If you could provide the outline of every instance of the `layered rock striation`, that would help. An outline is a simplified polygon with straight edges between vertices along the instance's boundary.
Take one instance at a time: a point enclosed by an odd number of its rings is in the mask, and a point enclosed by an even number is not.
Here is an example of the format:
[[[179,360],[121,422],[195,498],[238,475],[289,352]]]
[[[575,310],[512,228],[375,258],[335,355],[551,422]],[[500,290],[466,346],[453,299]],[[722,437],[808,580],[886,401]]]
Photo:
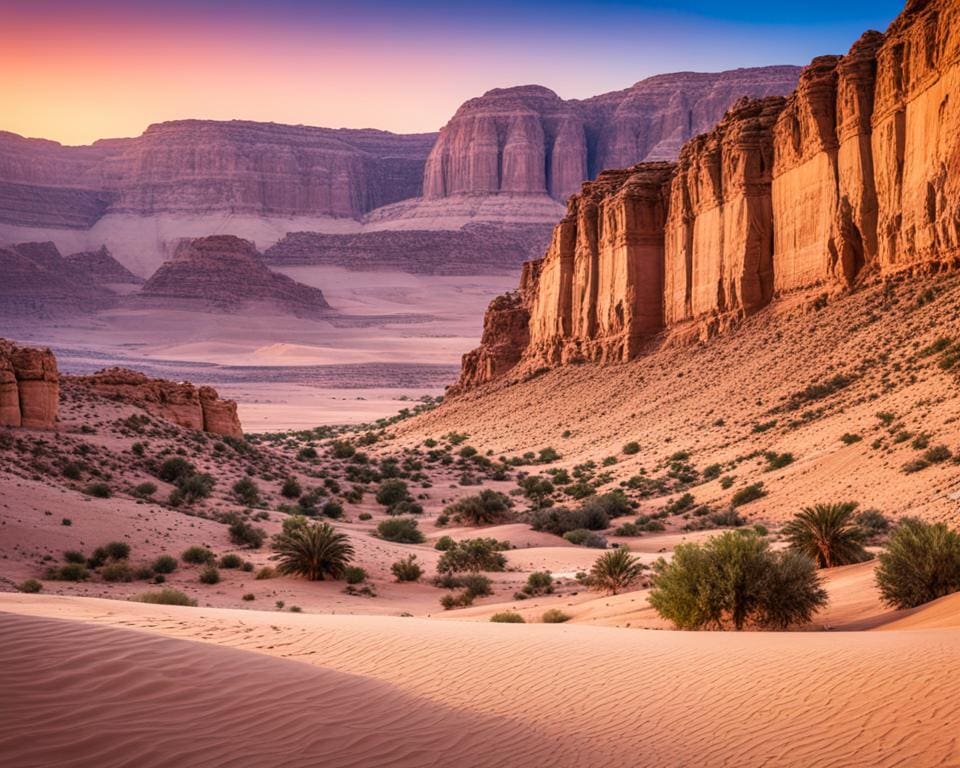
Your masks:
[[[59,404],[59,374],[55,357],[49,349],[43,348],[22,347],[4,339],[0,339],[0,426],[39,429],[56,428]]]
[[[140,285],[144,283],[143,279],[133,273],[117,261],[106,246],[101,246],[99,250],[74,253],[66,257],[69,266],[78,269],[88,276],[95,284],[102,286],[113,284]]]
[[[134,300],[162,308],[179,308],[239,312],[256,305],[265,306],[279,313],[303,316],[322,314],[330,309],[320,290],[297,282],[286,276],[268,269],[252,243],[231,235],[219,235],[182,241],[171,260],[164,263],[144,285]]]
[[[498,300],[491,308],[481,348],[464,356],[461,388],[499,377],[519,362],[532,366],[582,360],[626,360],[639,354],[645,341],[663,331],[701,339],[730,327],[784,293],[808,288],[839,292],[863,280],[906,270],[934,270],[960,265],[960,53],[960,6],[950,0],[912,0],[886,33],[867,32],[846,55],[815,58],[789,97],[739,100],[714,129],[686,143],[676,164],[644,163],[622,171],[605,172],[570,201],[567,215],[555,229],[545,256],[524,274],[535,276],[518,303],[529,316],[526,334],[497,319],[518,300]]]
[[[535,85],[493,90],[464,104],[442,130],[426,164],[423,191],[427,199],[469,194],[519,193],[548,194],[561,201],[576,192],[581,182],[598,174],[603,169],[628,166],[644,160],[674,160],[685,141],[713,126],[730,106],[744,96],[759,97],[787,94],[797,83],[800,67],[778,66],[713,73],[679,73],[657,76],[639,82],[630,88],[584,100],[563,100],[549,89]]]
[[[235,401],[220,399],[216,389],[206,386],[197,387],[189,382],[174,382],[162,379],[152,379],[139,372],[123,368],[115,367],[102,370],[90,376],[69,376],[69,382],[102,396],[117,399],[137,405],[153,415],[186,428],[232,437],[243,437]]]

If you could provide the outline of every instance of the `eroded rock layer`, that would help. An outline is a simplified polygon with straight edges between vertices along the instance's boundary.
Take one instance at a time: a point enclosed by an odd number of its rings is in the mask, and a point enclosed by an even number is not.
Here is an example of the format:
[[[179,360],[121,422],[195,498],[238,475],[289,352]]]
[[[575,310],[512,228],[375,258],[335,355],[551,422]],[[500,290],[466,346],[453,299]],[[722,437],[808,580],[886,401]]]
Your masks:
[[[39,429],[51,429],[56,426],[59,406],[59,375],[55,357],[49,349],[22,347],[4,339],[0,339],[0,426]]]
[[[912,0],[886,33],[867,32],[845,56],[820,57],[804,70],[796,90],[788,97],[739,101],[713,130],[686,143],[675,167],[648,163],[602,174],[570,201],[568,215],[555,229],[546,255],[527,272],[538,277],[521,304],[530,315],[524,351],[513,349],[522,332],[490,333],[491,348],[465,355],[461,387],[500,377],[512,359],[534,366],[580,360],[626,360],[638,354],[645,340],[663,330],[702,339],[733,325],[783,293],[817,286],[839,292],[862,280],[908,269],[934,270],[960,264],[960,5],[954,0]],[[491,310],[491,324],[504,311],[500,300]]]
[[[70,376],[70,381],[102,396],[121,399],[139,406],[153,415],[190,429],[234,437],[242,437],[242,430],[235,401],[220,399],[215,389],[205,386],[199,388],[188,382],[174,382],[162,379],[152,379],[137,371],[117,367],[105,369],[89,376]]]

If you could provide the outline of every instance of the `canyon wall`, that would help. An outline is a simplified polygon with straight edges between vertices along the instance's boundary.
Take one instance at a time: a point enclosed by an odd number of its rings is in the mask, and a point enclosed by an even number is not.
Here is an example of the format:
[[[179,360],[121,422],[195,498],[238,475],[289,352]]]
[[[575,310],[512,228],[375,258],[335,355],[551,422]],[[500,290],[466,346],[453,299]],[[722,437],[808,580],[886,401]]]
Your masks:
[[[627,360],[639,354],[644,343],[665,329],[677,336],[703,339],[734,325],[784,293],[804,289],[842,291],[862,281],[909,269],[935,270],[960,264],[960,6],[954,0],[912,0],[886,33],[867,32],[845,56],[819,57],[804,72],[789,98],[744,99],[735,104],[715,128],[685,144],[675,165],[644,163],[622,171],[605,172],[570,201],[567,216],[555,229],[545,256],[527,271],[539,277],[520,302],[530,317],[526,330],[488,334],[497,351],[476,350],[465,356],[460,389],[497,378],[520,362],[525,368],[581,360]]]
[[[644,160],[673,160],[686,140],[712,127],[732,104],[744,96],[761,97],[786,94],[796,85],[800,67],[774,66],[714,73],[675,73],[648,78],[627,89],[582,100],[564,100],[545,87],[532,85],[493,90],[464,104],[442,130],[426,164],[422,193],[427,199],[469,194],[519,193],[548,194],[561,201],[576,192],[581,182],[606,169],[628,166]]]
[[[22,347],[0,338],[0,426],[39,429],[51,429],[56,427],[59,403],[59,375],[55,357],[49,349]]]

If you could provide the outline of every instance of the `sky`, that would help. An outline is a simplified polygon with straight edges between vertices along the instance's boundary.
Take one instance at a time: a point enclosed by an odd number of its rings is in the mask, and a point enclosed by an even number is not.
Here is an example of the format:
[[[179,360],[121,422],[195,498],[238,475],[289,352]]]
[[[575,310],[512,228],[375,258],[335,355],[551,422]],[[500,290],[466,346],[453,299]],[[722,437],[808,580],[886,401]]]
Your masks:
[[[151,123],[183,118],[244,119],[336,127],[372,127],[404,133],[438,131],[462,102],[496,87],[536,83],[550,87],[563,98],[581,98],[624,88],[650,75],[684,70],[709,71],[774,64],[804,64],[818,54],[844,53],[865,29],[884,29],[902,8],[902,0],[838,0],[742,2],[735,0],[486,0],[482,2],[427,0],[232,0],[0,0],[0,129],[77,145],[103,138],[139,135]]]

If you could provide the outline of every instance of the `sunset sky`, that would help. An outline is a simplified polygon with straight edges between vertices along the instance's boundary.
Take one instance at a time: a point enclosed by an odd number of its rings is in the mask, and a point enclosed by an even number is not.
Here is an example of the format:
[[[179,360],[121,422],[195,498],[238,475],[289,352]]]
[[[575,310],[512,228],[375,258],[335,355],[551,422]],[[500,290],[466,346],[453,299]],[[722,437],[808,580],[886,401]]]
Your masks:
[[[339,127],[376,127],[401,132],[434,131],[443,125],[460,103],[491,88],[528,83],[544,84],[569,99],[622,88],[653,74],[681,70],[707,71],[780,63],[807,63],[815,54],[844,52],[866,28],[884,29],[902,7],[902,1],[726,2],[698,0],[679,2],[495,0],[473,3],[433,0],[352,0],[346,4],[314,0],[141,2],[137,0],[0,0],[0,129],[79,145],[99,138],[138,135],[150,123],[179,118],[247,119]]]

